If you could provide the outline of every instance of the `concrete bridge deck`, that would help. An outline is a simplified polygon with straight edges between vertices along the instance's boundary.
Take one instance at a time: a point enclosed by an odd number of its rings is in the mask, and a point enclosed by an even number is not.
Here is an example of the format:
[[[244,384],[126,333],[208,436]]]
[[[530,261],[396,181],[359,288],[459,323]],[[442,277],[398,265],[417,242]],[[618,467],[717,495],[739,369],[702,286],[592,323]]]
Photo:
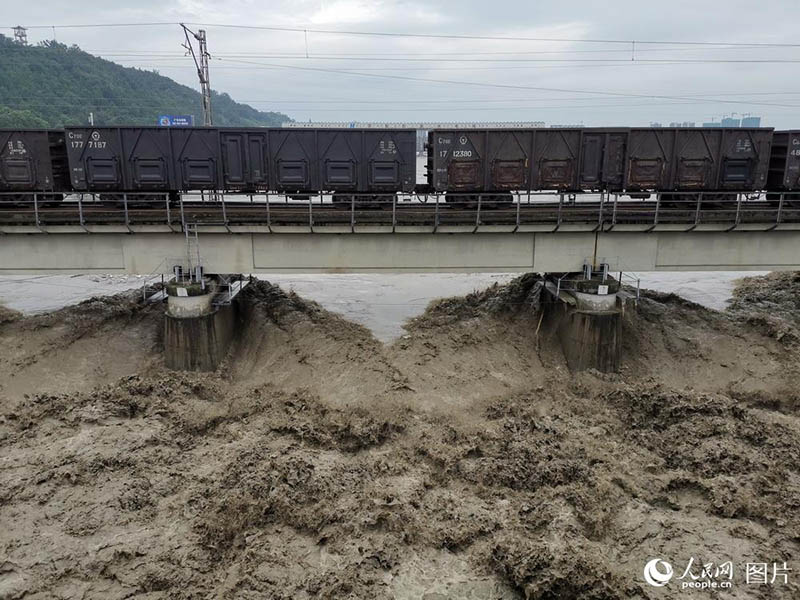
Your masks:
[[[0,274],[101,273],[149,274],[168,273],[187,258],[187,229],[197,232],[196,244],[207,273],[285,272],[289,273],[418,272],[561,272],[581,270],[585,262],[606,264],[617,271],[732,270],[800,270],[800,207],[798,202],[773,202],[740,194],[735,202],[669,202],[612,198],[570,201],[539,198],[490,204],[407,201],[395,197],[386,202],[332,204],[331,199],[275,202],[204,202],[190,201],[132,204],[107,201],[13,204],[0,205]]]
[[[585,261],[609,264],[614,271],[738,270],[800,270],[800,225],[791,224],[768,229],[747,226],[731,231],[728,226],[699,225],[690,231],[662,225],[654,229],[621,225],[611,229],[572,225],[557,229],[526,230],[500,227],[446,226],[433,233],[429,228],[367,226],[314,228],[306,227],[227,226],[211,225],[197,226],[199,249],[207,273],[285,272],[290,273],[429,272],[563,272],[580,270]],[[107,225],[86,227],[66,226],[5,228],[0,236],[0,274],[56,274],[93,272],[139,274],[171,273],[172,266],[186,258],[187,240],[180,227]]]

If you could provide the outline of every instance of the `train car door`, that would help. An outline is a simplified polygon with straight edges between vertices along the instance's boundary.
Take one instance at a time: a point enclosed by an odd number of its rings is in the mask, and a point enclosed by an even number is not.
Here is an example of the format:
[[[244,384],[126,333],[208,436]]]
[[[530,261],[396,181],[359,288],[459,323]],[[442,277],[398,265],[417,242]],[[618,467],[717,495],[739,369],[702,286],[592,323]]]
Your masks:
[[[266,190],[268,186],[267,147],[267,135],[264,131],[252,130],[220,130],[220,142],[222,154],[224,189],[238,191],[247,191]]]

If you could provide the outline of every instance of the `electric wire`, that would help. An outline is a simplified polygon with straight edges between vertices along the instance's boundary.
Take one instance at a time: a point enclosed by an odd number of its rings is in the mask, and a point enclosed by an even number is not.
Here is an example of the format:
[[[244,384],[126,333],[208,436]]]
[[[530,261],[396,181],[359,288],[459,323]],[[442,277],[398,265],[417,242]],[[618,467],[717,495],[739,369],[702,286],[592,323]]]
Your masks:
[[[209,27],[248,30],[253,30],[332,35],[417,38],[434,39],[484,40],[505,41],[564,42],[575,43],[659,45],[699,46],[748,46],[770,48],[800,47],[800,43],[770,42],[726,42],[704,41],[619,39],[538,37],[520,36],[502,36],[459,34],[437,34],[417,32],[400,32],[336,30],[301,27],[284,27],[225,23],[227,24],[183,21],[134,22],[68,24],[26,25],[25,29],[67,29],[90,28],[174,26],[187,25],[201,27]],[[12,30],[17,26],[4,26],[0,28]]]

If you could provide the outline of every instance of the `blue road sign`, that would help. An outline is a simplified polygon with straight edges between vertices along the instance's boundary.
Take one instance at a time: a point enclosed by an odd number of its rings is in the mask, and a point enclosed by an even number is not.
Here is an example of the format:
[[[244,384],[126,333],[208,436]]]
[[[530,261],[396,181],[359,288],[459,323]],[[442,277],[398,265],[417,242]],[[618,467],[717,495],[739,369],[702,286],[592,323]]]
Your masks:
[[[163,115],[158,117],[158,125],[168,127],[172,126],[175,127],[188,127],[194,125],[194,115]]]

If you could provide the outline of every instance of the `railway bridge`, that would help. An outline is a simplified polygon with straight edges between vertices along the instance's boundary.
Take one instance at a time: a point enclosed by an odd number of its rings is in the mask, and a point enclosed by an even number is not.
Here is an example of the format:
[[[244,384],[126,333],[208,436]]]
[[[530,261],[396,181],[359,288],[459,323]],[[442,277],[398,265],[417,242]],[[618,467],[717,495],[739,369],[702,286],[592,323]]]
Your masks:
[[[426,200],[399,196],[381,204],[336,206],[327,199],[277,202],[267,197],[227,202],[183,199],[178,203],[137,205],[69,200],[59,204],[0,208],[0,274],[118,273],[137,274],[169,274],[187,253],[187,244],[196,251],[207,273],[507,272],[578,272],[586,265],[606,264],[611,271],[800,270],[800,207],[743,198],[722,207],[691,202],[684,206],[660,203],[659,199],[633,200],[607,196],[585,200],[524,196],[504,205],[448,205],[437,197]]]
[[[535,272],[565,274],[544,279],[543,289],[549,298],[540,305],[550,331],[556,331],[570,368],[616,371],[620,363],[622,323],[630,292],[621,286],[623,272],[670,270],[800,270],[800,205],[739,194],[735,202],[705,203],[702,198],[683,202],[621,198],[615,195],[587,198],[517,195],[510,201],[482,203],[481,197],[447,204],[440,196],[397,195],[390,199],[337,202],[331,197],[275,200],[269,196],[228,201],[221,197],[129,204],[124,193],[121,201],[84,201],[80,196],[58,203],[0,207],[0,274],[121,273],[171,277],[169,283],[157,292],[168,298],[164,335],[166,365],[174,369],[213,370],[222,360],[240,322],[233,293],[236,277],[209,274],[401,272]]]

